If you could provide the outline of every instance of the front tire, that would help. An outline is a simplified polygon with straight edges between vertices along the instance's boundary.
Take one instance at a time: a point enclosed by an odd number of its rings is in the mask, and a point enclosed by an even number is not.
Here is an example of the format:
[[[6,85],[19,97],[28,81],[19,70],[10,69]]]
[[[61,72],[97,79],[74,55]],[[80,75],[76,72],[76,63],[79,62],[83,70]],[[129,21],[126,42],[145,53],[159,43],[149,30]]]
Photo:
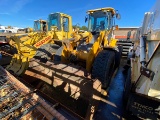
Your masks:
[[[110,50],[104,50],[102,51],[97,55],[93,64],[92,73],[92,78],[95,79],[99,79],[102,83],[102,88],[105,89],[108,87],[112,77],[114,71],[115,57],[115,52]]]

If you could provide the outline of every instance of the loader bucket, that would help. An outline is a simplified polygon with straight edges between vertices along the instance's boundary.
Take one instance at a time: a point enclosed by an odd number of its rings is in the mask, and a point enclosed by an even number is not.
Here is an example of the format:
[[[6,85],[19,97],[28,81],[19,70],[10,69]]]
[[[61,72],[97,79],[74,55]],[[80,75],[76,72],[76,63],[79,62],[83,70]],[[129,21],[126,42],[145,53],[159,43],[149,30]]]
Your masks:
[[[48,61],[45,63],[41,63],[39,60],[32,58],[29,63],[29,67],[26,71],[25,73],[22,77],[29,83],[33,85],[42,92],[46,94],[50,97],[56,101],[57,101],[69,111],[76,116],[81,119],[90,120],[92,119],[95,112],[98,106],[99,100],[100,102],[101,90],[101,82],[98,80],[94,80],[89,77],[91,76],[84,76],[88,74],[86,70],[79,66],[77,66],[70,64],[61,64],[63,63],[56,64]]]
[[[12,59],[10,63],[6,68],[9,72],[10,71],[19,76],[19,75],[23,74],[28,67],[29,64],[28,59],[30,58],[16,54],[14,54],[14,57],[13,55]]]

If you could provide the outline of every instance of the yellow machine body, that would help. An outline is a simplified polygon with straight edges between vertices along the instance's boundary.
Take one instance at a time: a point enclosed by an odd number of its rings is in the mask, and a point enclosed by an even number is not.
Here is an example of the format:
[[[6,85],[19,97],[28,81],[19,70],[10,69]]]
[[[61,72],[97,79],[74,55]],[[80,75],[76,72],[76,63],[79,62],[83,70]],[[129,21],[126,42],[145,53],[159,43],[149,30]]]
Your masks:
[[[80,61],[85,61],[85,66],[87,70],[88,71],[90,72],[95,58],[100,51],[104,49],[116,49],[117,45],[116,46],[117,39],[114,39],[113,34],[113,26],[112,21],[113,17],[115,14],[115,10],[112,8],[103,8],[99,9],[96,9],[87,11],[88,15],[89,15],[88,32],[80,33],[78,34],[74,34],[73,38],[75,39],[71,40],[69,41],[71,42],[64,42],[63,47],[63,49],[61,59],[64,62],[70,62],[70,57],[74,55],[75,57],[76,55],[76,59]],[[98,29],[94,31],[90,29],[95,25],[96,26],[98,26],[100,21],[95,22],[92,25],[92,20],[94,19],[89,17],[92,16],[93,13],[95,16],[99,14],[99,13],[103,15],[102,16],[100,15],[94,18],[95,21],[97,20],[104,16],[104,17],[103,22],[107,22],[109,24],[103,29]],[[85,44],[84,47],[90,44],[92,44],[88,51],[86,48],[86,50],[82,49],[78,50],[79,43],[81,42],[84,41],[83,43]],[[103,13],[108,15],[106,15],[106,16],[111,19],[107,21]],[[98,37],[95,37],[94,32],[99,34]],[[75,48],[76,46],[76,50]]]
[[[16,48],[18,52],[16,55],[15,53],[11,61],[10,65],[7,66],[7,69],[14,72],[15,74],[19,75],[23,73],[28,67],[28,61],[35,56],[37,50],[42,46],[48,43],[50,44],[54,44],[55,42],[53,41],[61,41],[65,39],[71,38],[72,28],[72,20],[71,16],[68,15],[63,13],[53,13],[49,15],[47,23],[45,20],[40,20],[34,21],[34,31],[30,33],[21,35],[16,35],[11,37],[10,44]],[[44,24],[46,25],[45,28],[46,27],[44,31]]]
[[[73,33],[72,24],[72,20],[71,16],[70,16],[66,14],[57,12],[57,13],[50,14],[48,20],[48,30],[51,31],[55,31],[55,33],[53,37],[53,39],[60,40],[68,39],[71,38],[71,34]],[[55,20],[54,18],[59,18]]]

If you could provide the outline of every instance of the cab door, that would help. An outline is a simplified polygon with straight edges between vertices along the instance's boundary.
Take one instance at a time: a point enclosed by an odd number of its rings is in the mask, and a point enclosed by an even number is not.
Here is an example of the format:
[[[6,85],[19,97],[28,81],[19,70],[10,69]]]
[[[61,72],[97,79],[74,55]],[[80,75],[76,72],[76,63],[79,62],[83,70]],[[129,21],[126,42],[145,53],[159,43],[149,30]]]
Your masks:
[[[67,39],[69,38],[69,18],[64,16],[62,20],[63,20],[62,24],[63,34],[64,38]]]

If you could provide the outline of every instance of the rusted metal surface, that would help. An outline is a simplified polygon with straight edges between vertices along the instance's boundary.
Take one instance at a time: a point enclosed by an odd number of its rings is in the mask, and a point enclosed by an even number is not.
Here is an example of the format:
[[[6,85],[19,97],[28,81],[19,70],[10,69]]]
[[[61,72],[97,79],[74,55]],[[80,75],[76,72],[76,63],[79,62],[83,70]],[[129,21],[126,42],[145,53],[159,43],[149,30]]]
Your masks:
[[[0,68],[0,119],[3,120],[14,119],[18,120],[20,119],[24,120],[35,119],[39,120],[43,119],[48,120],[54,119],[61,120],[65,120],[67,119],[54,108],[54,105],[48,103],[36,93],[36,91],[31,89],[31,88],[26,87],[24,84],[19,81],[13,76],[1,67]]]
[[[90,119],[92,118],[96,110],[97,109],[101,94],[101,82],[98,80],[94,80],[90,79],[90,76],[84,76],[88,74],[86,70],[79,66],[62,64],[54,64],[51,62],[43,63],[33,58],[29,63],[29,67],[26,71],[24,76],[23,74],[23,78],[27,80],[29,83],[37,80],[38,79],[50,86],[37,87],[39,88],[44,92],[52,94],[50,96],[55,95],[57,96],[53,98],[57,100],[64,105],[69,109],[79,115],[85,120]],[[46,90],[43,89],[48,89]]]

